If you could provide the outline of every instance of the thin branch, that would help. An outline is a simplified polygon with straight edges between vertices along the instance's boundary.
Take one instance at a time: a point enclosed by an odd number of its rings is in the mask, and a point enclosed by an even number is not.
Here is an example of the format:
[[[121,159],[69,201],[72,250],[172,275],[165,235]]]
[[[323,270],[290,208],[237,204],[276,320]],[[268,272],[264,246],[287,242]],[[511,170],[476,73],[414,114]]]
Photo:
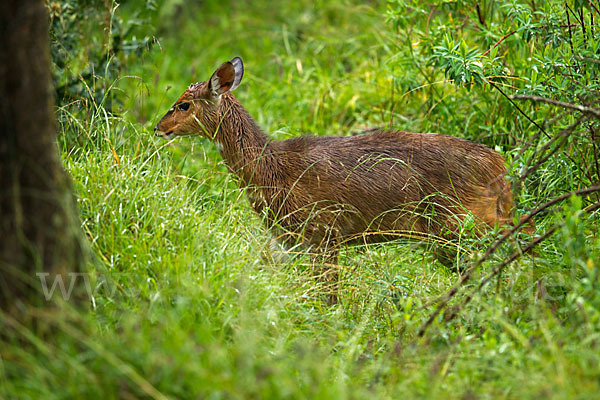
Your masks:
[[[580,8],[579,13],[581,26],[583,35],[586,40],[587,40],[587,33],[585,27],[585,21],[583,12],[583,8]]]
[[[459,305],[453,308],[451,313],[447,315],[444,315],[446,321],[449,321],[458,315],[458,310],[462,307],[466,306],[473,298],[476,292],[480,290],[484,286],[495,276],[501,272],[505,266],[511,263],[524,254],[526,254],[543,241],[553,234],[558,228],[558,226],[554,226],[542,235],[536,238],[524,248],[514,252],[505,260],[494,268],[492,272],[481,281],[477,287],[472,292],[468,294],[464,301]]]
[[[571,125],[564,129],[556,135],[554,137],[538,150],[536,148],[534,156],[524,167],[524,171],[518,179],[518,184],[524,181],[530,173],[536,170],[554,154],[558,151],[563,143],[559,143],[550,153],[538,160],[538,162],[532,167],[530,167],[530,162],[534,160],[535,157],[546,152],[546,151],[553,143],[559,139],[564,139],[574,131],[581,123],[585,122],[590,118],[587,116],[582,116]],[[578,164],[567,154],[565,154],[574,165]]]
[[[517,30],[515,30],[505,35],[500,39],[489,49],[482,54],[482,57],[487,55],[491,50],[495,48],[503,41],[514,34],[517,33]]]
[[[428,37],[429,35],[429,29],[430,21],[433,15],[436,10],[436,6],[434,6],[430,12],[427,19],[425,31],[427,35]]]
[[[565,2],[565,11],[568,27],[569,39],[569,43],[571,50],[571,54],[573,55],[575,54],[573,46],[572,35],[570,19],[569,15],[569,11],[573,12],[572,11],[568,5],[566,1]],[[581,69],[579,63],[578,63],[577,67],[580,71]]]
[[[489,84],[496,89],[515,106],[516,109],[541,131],[546,135],[546,137],[550,139],[551,137],[543,128],[532,119],[513,101],[511,97],[506,94],[496,85],[491,81],[489,81]]]
[[[591,58],[589,57],[577,56],[573,57],[578,60],[585,61],[585,62],[589,62],[597,64],[600,64],[600,60]]]
[[[530,95],[516,95],[511,98],[516,99],[530,100],[538,102],[543,102],[555,105],[566,108],[572,109],[587,114],[589,114],[597,118],[600,118],[600,109],[593,108],[564,102],[559,101],[538,96]]]
[[[589,15],[590,17],[590,32],[592,37],[594,37],[594,15],[593,10],[591,10]],[[590,4],[591,7],[592,5],[591,0],[588,0]],[[595,4],[593,7],[595,8]],[[597,7],[596,10],[597,12]]]
[[[487,55],[491,50],[495,48],[502,42],[509,37],[518,32],[518,30],[515,30],[508,33],[498,40],[491,48],[486,51],[481,55],[482,57]],[[569,32],[571,27],[576,27],[579,25],[575,24],[571,24],[570,23],[566,24],[560,25],[561,28],[569,28]],[[538,29],[542,29],[548,27],[548,25],[539,25],[532,28]]]
[[[518,231],[522,226],[526,224],[536,215],[555,204],[568,198],[574,195],[586,194],[596,192],[600,192],[600,183],[588,188],[563,194],[551,200],[537,208],[525,217],[509,231],[505,232],[502,236],[489,246],[485,253],[475,262],[473,266],[469,268],[458,284],[457,284],[450,289],[424,324],[419,328],[418,336],[422,337],[427,329],[441,312],[458,292],[460,288],[464,286],[471,278],[475,269],[479,266],[492,255],[499,246],[509,237]],[[553,232],[557,228],[552,229],[530,243],[525,249],[529,251],[533,248]],[[519,251],[517,256],[513,257],[514,254],[509,257],[510,263],[521,255],[524,251]],[[501,263],[502,267],[507,264]]]
[[[482,26],[487,29],[487,24],[486,26],[485,20],[481,12],[480,6],[478,2],[476,5],[476,9],[479,21]]]
[[[600,15],[600,11],[593,2],[592,0],[588,0],[589,5]]]
[[[596,176],[599,180],[600,178],[600,165],[598,159],[598,152],[596,144],[596,132],[592,123],[588,124],[588,126],[592,139],[592,141],[594,152],[594,158],[596,169]]]
[[[501,273],[504,268],[522,255],[528,253],[543,241],[553,234],[559,228],[558,224],[547,231],[542,235],[531,242],[524,248],[514,252],[508,258],[493,269],[491,273],[482,280],[479,284],[465,299],[460,305],[454,309],[451,315],[446,316],[446,321],[453,319],[457,314],[457,310],[467,305],[473,298],[475,294],[480,290],[492,279],[497,275]],[[600,203],[595,203],[585,208],[583,211],[590,213],[600,209]]]
[[[527,141],[523,141],[524,143],[523,147],[520,150],[516,158],[514,159],[519,159],[532,145],[537,145],[539,137],[542,132],[538,130],[531,139]],[[552,120],[548,121],[544,121],[544,126],[551,126],[558,120],[564,116],[568,112],[564,111],[566,112],[561,113],[553,118]],[[513,164],[517,161],[513,161]]]

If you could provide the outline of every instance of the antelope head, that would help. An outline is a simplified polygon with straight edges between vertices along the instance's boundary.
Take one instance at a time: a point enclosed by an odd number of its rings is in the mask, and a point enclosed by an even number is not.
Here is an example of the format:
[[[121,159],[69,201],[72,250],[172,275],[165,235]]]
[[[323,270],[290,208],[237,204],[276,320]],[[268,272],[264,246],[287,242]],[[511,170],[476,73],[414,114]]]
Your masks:
[[[240,83],[244,72],[242,59],[237,57],[229,61],[225,62],[214,72],[208,81],[191,84],[157,124],[154,129],[155,135],[167,139],[172,139],[176,137],[199,135],[212,139],[220,126],[219,107],[222,96],[235,89]]]

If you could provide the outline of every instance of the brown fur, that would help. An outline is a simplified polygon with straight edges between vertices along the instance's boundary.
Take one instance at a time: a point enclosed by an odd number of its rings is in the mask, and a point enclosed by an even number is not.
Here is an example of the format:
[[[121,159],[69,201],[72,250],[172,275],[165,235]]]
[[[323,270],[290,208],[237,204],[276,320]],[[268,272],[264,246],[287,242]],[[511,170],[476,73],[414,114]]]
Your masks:
[[[157,134],[166,137],[201,134],[219,144],[222,157],[230,170],[239,177],[256,212],[266,217],[267,226],[287,244],[299,242],[324,251],[331,251],[338,243],[388,240],[400,233],[409,236],[440,235],[452,238],[459,229],[460,222],[470,211],[485,226],[507,223],[512,209],[511,191],[504,178],[506,172],[503,157],[486,146],[455,137],[431,133],[417,133],[384,130],[364,135],[348,137],[301,137],[283,141],[271,141],[229,91],[216,97],[207,81],[190,86],[156,126]],[[179,111],[177,105],[190,101],[189,111]],[[232,76],[222,86],[231,87]]]

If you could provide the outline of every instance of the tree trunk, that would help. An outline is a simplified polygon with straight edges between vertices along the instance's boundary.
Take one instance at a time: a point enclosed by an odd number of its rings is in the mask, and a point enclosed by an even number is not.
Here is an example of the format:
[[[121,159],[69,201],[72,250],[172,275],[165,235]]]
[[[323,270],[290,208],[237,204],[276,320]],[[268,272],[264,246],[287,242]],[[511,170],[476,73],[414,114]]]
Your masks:
[[[68,176],[62,167],[56,143],[56,132],[50,74],[47,8],[43,0],[4,0],[0,17],[0,308],[11,310],[28,303],[42,304],[44,298],[39,272],[48,273],[51,280],[59,273],[69,282],[66,274],[81,269],[84,256],[80,226]]]

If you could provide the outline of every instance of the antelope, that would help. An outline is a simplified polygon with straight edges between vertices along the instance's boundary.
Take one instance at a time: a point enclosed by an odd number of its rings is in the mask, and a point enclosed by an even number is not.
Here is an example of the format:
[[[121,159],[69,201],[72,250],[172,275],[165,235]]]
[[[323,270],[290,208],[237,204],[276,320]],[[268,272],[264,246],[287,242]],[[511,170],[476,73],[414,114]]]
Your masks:
[[[184,136],[203,136],[215,143],[229,171],[237,176],[255,211],[263,216],[267,226],[286,248],[297,244],[315,250],[328,260],[335,261],[341,244],[392,240],[400,235],[416,238],[435,237],[455,238],[465,217],[471,214],[482,229],[505,224],[509,221],[513,205],[510,187],[505,180],[506,170],[503,157],[497,152],[481,144],[442,134],[384,130],[358,136],[336,137],[304,136],[281,141],[270,140],[232,93],[240,84],[244,71],[242,58],[236,57],[217,68],[208,81],[191,84],[162,118],[154,129],[156,136],[168,139]]]

